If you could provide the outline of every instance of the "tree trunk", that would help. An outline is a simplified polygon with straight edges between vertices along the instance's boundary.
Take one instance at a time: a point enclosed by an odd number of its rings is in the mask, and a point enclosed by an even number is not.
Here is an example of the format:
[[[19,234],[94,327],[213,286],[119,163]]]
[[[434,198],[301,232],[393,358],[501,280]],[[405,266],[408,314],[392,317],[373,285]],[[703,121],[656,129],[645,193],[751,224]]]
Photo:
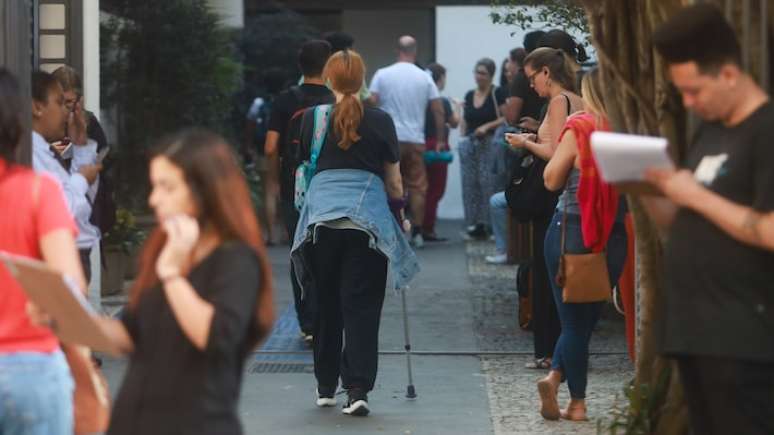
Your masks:
[[[686,117],[679,98],[669,85],[662,59],[655,54],[651,40],[653,30],[683,4],[680,0],[635,0],[623,2],[616,0],[585,0],[584,5],[589,15],[593,43],[597,51],[603,81],[611,85],[606,88],[605,103],[614,131],[651,135],[660,135],[669,138],[671,155],[678,159],[685,153]],[[670,373],[671,362],[657,355],[655,340],[661,311],[658,303],[662,298],[661,275],[662,241],[656,228],[645,213],[637,197],[629,197],[630,208],[634,218],[637,241],[637,255],[639,268],[640,332],[636,366],[635,390],[644,385],[649,386],[650,395],[656,394],[653,389]],[[687,430],[687,416],[675,370],[671,370],[666,394],[655,409],[644,410],[640,401],[632,404],[631,410],[649,420],[646,426],[653,432],[661,434],[684,434]]]
[[[606,89],[605,99],[612,126],[616,131],[663,136],[669,138],[671,155],[679,161],[687,151],[688,120],[679,97],[670,86],[662,59],[655,54],[651,40],[653,30],[684,4],[696,2],[691,0],[581,0],[589,16],[593,42],[597,50],[602,77],[611,85]],[[631,196],[629,200],[635,223],[639,268],[640,338],[636,364],[635,389],[648,384],[649,395],[657,397],[655,409],[643,409],[643,401],[633,400],[629,411],[647,419],[650,432],[660,434],[685,434],[688,429],[688,416],[680,383],[673,362],[659,356],[656,351],[655,341],[662,312],[659,308],[663,295],[661,276],[662,241],[653,223],[649,220],[637,198]],[[731,20],[741,40],[749,72],[766,86],[771,78],[771,70],[766,67],[772,49],[770,28],[774,14],[774,0],[751,1],[746,15],[742,2],[723,0],[708,0],[730,13]],[[762,21],[759,13],[763,10],[768,18],[766,32],[762,32]],[[663,396],[652,392],[661,382],[666,382]],[[762,8],[762,2],[766,2],[768,9]]]

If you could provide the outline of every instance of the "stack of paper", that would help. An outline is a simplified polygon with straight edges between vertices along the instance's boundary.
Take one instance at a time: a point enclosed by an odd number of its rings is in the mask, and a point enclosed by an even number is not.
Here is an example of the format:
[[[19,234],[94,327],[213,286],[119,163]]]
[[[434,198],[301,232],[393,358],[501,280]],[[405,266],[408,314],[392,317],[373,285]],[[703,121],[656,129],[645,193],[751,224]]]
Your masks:
[[[654,137],[604,132],[593,132],[591,138],[591,148],[602,177],[605,181],[612,184],[624,182],[643,181],[646,169],[651,168],[672,169],[674,165],[667,152],[667,139],[660,137]]]

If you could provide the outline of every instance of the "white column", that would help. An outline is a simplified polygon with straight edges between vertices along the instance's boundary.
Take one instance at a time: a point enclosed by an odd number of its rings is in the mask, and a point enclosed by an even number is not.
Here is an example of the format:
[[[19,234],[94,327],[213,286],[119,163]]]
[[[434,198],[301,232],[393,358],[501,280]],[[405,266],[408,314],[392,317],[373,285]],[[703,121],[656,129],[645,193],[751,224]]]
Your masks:
[[[213,11],[221,17],[221,24],[226,27],[236,28],[240,28],[244,27],[244,0],[208,0],[208,2]]]
[[[100,46],[99,42],[100,38],[100,19],[99,0],[83,0],[83,67],[82,76],[84,88],[84,98],[86,109],[94,113],[99,117],[100,113]]]

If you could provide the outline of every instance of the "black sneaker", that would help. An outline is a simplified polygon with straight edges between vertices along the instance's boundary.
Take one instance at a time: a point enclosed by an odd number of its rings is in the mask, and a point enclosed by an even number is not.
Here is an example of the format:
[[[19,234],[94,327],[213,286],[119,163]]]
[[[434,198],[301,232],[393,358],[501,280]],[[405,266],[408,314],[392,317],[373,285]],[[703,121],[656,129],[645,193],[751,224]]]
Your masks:
[[[485,226],[482,224],[478,224],[473,226],[469,226],[467,229],[467,235],[474,239],[485,239],[487,236],[487,232]]]
[[[367,416],[370,411],[368,404],[367,394],[361,390],[354,390],[348,390],[348,399],[342,411],[344,414],[356,416]]]
[[[337,402],[335,396],[336,387],[326,387],[318,386],[317,391],[317,396],[316,405],[319,407],[332,407],[336,406]]]

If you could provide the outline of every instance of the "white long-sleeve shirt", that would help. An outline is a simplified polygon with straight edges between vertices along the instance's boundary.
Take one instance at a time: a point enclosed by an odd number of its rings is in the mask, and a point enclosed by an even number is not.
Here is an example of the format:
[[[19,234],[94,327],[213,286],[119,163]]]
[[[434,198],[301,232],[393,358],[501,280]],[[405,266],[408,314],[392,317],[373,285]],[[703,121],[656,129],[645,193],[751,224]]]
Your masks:
[[[69,173],[56,159],[54,153],[50,148],[50,144],[39,134],[33,131],[32,136],[33,152],[32,158],[34,170],[50,174],[59,181],[63,190],[66,203],[77,225],[79,233],[76,240],[79,249],[90,249],[100,238],[100,233],[98,228],[89,222],[92,211],[90,200],[93,201],[98,182],[90,186],[84,176],[77,171],[82,166],[96,163],[96,154],[97,143],[90,138],[85,146],[73,146],[74,153]]]

